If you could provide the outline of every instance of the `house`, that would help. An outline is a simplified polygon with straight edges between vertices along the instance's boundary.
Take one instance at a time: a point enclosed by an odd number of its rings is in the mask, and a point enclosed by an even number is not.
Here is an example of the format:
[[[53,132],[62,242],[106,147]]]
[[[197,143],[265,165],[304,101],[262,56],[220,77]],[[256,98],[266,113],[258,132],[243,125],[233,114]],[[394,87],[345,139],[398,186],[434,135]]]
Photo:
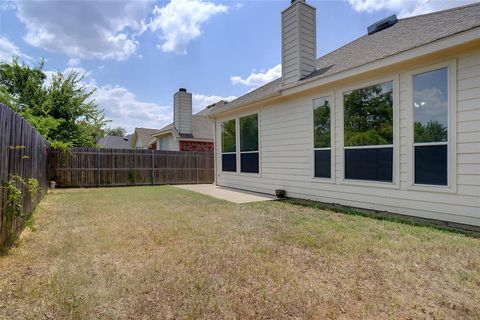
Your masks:
[[[131,149],[131,141],[133,137],[133,133],[129,135],[125,136],[114,136],[108,135],[98,140],[98,144],[99,148],[121,149]]]
[[[135,128],[132,139],[131,140],[131,148],[136,149],[155,149],[156,147],[156,140],[153,134],[158,131],[158,129],[142,128]]]
[[[153,135],[156,140],[156,146],[157,150],[181,151],[213,151],[214,141],[214,123],[208,117],[210,108],[216,105],[224,104],[223,100],[208,107],[196,114],[192,116],[192,94],[182,87],[174,96],[174,122],[156,131]]]
[[[316,58],[316,9],[302,0],[294,0],[282,14],[282,77],[230,102],[212,109],[210,116],[215,120],[216,166],[216,185],[273,194],[276,189],[284,189],[288,196],[469,225],[480,226],[480,3],[398,20],[394,15],[371,26],[365,35],[320,58]]]

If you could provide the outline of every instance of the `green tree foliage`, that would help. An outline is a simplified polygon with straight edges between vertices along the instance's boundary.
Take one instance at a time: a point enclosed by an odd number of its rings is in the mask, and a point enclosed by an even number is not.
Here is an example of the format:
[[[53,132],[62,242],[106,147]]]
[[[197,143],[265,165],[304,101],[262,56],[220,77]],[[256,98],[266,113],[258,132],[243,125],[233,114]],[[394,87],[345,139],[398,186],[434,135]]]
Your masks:
[[[11,63],[0,63],[0,102],[4,103],[19,113],[56,147],[96,147],[96,137],[102,133],[102,129],[106,123],[102,112],[91,97],[93,91],[86,88],[82,81],[84,76],[76,72],[65,74],[58,72],[53,75],[50,83],[46,82],[47,78],[43,70],[43,60],[37,67],[32,67],[19,63],[18,58],[13,58]]]
[[[236,138],[235,119],[231,119],[233,120],[226,121],[222,123],[222,152],[235,152],[236,150]]]
[[[447,141],[447,136],[448,132],[447,128],[437,121],[430,121],[424,125],[420,122],[414,122],[414,139],[416,143],[427,142],[442,142]]]
[[[330,105],[327,99],[323,104],[319,106],[314,109],[314,131],[315,135],[314,140],[315,148],[321,148],[330,147],[331,140],[330,119]]]
[[[393,93],[391,83],[386,83],[360,89],[354,90],[344,96],[345,116],[345,146],[378,145],[389,144],[393,144]]]
[[[117,127],[113,128],[108,128],[104,130],[105,135],[113,136],[117,136],[124,137],[126,134],[126,129],[122,127]]]
[[[240,151],[258,151],[258,115],[256,114],[245,116],[246,117],[241,117],[239,121],[240,127]]]

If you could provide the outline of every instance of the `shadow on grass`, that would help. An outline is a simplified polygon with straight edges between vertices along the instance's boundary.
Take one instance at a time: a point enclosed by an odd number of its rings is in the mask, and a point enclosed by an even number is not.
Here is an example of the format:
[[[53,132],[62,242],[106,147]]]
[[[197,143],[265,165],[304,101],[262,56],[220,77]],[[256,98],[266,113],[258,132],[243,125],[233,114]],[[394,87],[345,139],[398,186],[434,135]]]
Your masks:
[[[318,202],[317,201],[292,198],[280,200],[293,205],[332,211],[334,212],[366,217],[378,220],[400,223],[413,226],[426,227],[442,231],[460,234],[474,238],[480,238],[480,227],[437,220],[404,215],[397,214],[384,211],[372,210],[357,208],[335,204]]]

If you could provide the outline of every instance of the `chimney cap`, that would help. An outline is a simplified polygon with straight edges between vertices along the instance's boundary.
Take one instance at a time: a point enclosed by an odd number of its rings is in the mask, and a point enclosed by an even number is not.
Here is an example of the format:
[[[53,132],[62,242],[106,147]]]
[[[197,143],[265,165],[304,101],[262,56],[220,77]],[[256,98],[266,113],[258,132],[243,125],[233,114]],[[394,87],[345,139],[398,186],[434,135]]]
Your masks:
[[[179,92],[187,92],[187,89],[185,88],[179,88]]]

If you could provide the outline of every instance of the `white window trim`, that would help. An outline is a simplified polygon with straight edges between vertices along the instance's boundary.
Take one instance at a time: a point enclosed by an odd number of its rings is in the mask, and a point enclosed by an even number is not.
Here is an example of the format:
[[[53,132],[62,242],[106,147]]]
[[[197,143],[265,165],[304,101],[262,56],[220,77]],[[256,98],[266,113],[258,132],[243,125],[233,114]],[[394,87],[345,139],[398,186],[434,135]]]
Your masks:
[[[238,133],[237,138],[237,171],[238,175],[243,176],[254,176],[256,177],[261,176],[262,169],[261,154],[261,138],[260,140],[261,134],[261,109],[257,110],[239,114],[236,117],[237,129]],[[241,146],[240,135],[241,137],[240,130],[240,118],[252,115],[257,114],[258,142],[258,151],[240,151]],[[241,154],[245,153],[258,153],[258,163],[259,171],[258,173],[244,172],[241,171]]]
[[[457,139],[456,135],[457,127],[457,59],[445,62],[418,69],[412,70],[406,73],[408,81],[406,94],[407,96],[407,143],[408,175],[407,190],[447,193],[457,193]],[[414,119],[413,100],[413,76],[419,74],[440,69],[447,68],[448,80],[448,108],[447,112],[448,120],[448,142],[422,143],[414,143],[414,128],[413,123]],[[414,158],[414,147],[424,145],[440,145],[447,144],[447,178],[448,182],[447,186],[415,184],[414,181],[415,169]]]
[[[391,76],[359,83],[353,86],[346,87],[339,89],[336,96],[338,117],[339,123],[337,151],[340,155],[339,162],[341,173],[340,178],[337,183],[344,185],[381,188],[396,189],[400,189],[400,113],[400,104],[399,91],[400,78],[399,73]],[[344,95],[346,92],[371,86],[392,81],[393,89],[393,144],[373,146],[357,146],[360,147],[379,147],[393,147],[393,163],[392,182],[346,179],[345,176],[345,149],[358,147],[345,147],[344,142]]]
[[[235,143],[236,143],[235,147],[237,151],[237,139],[238,133],[237,122],[236,117],[231,117],[222,120],[219,122],[220,124],[220,166],[219,164],[221,174],[236,174],[238,171],[238,159],[236,159],[236,170],[234,171],[224,171],[223,168],[223,155],[226,154],[236,154],[237,152],[238,151],[227,152],[223,152],[223,133],[222,126],[223,128],[223,123],[233,120],[235,120]]]
[[[311,169],[312,181],[318,183],[335,183],[336,178],[335,171],[336,156],[335,139],[335,129],[336,125],[335,118],[335,95],[334,91],[333,91],[318,95],[311,100],[312,101],[311,118],[312,116],[311,126],[311,130],[312,134],[311,138],[312,146],[312,164]],[[330,134],[331,136],[330,147],[319,148],[315,148],[314,111],[314,100],[323,98],[330,98]],[[330,150],[331,155],[330,162],[331,170],[331,174],[330,178],[318,177],[315,176],[315,150]]]

